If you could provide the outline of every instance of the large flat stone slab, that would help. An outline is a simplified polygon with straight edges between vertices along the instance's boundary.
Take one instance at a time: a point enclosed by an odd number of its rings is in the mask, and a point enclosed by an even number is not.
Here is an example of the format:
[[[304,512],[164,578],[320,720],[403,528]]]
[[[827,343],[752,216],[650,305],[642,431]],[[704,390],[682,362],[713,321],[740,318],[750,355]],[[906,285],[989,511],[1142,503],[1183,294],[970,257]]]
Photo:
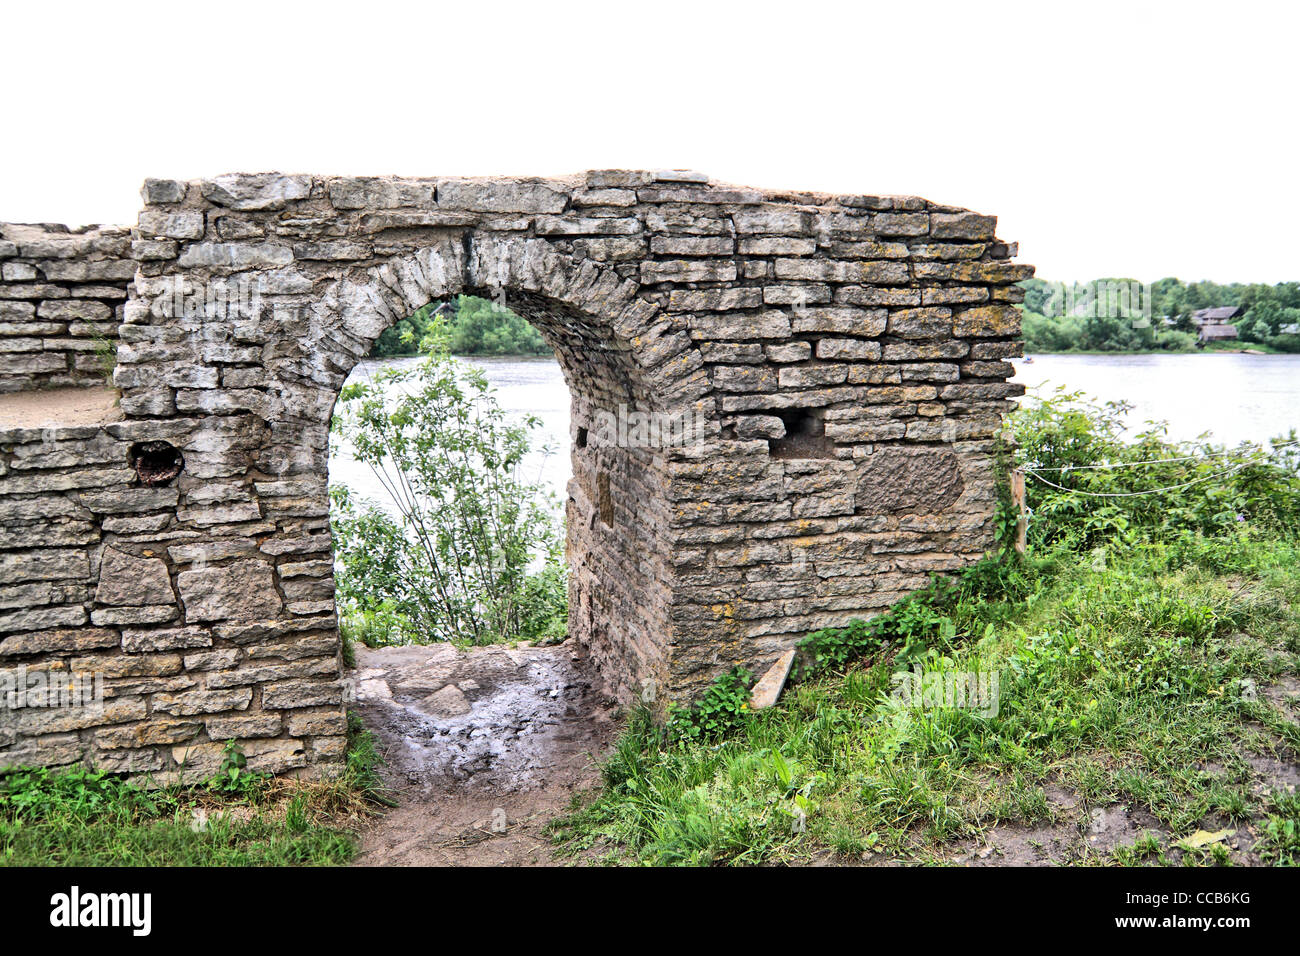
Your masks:
[[[65,387],[0,394],[0,429],[62,427],[102,424],[116,421],[124,417],[118,405],[118,391],[105,387]]]

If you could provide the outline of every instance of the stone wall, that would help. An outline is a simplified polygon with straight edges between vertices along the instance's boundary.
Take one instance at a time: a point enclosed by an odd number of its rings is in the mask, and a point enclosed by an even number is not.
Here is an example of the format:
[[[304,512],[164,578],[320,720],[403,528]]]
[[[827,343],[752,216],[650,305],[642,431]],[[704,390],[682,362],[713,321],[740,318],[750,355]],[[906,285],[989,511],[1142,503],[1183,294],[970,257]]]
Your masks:
[[[0,224],[0,393],[38,388],[103,383],[113,368],[112,349],[135,268],[129,228],[94,226],[71,230],[63,226]]]
[[[555,348],[572,395],[573,474],[567,502],[571,633],[588,644],[618,697],[687,698],[733,663],[760,669],[808,631],[878,612],[940,572],[977,560],[992,543],[995,480],[992,438],[1019,387],[1006,382],[1019,349],[1018,282],[1032,273],[994,233],[994,218],[909,197],[772,192],[716,185],[691,172],[594,171],[568,180],[466,180],[237,175],[195,182],[148,180],[133,247],[139,270],[122,316],[115,376],[124,420],[73,433],[0,436],[4,587],[34,587],[51,600],[0,619],[0,665],[58,666],[107,674],[122,708],[95,725],[29,714],[0,736],[0,759],[79,760],[164,774],[215,760],[222,739],[239,738],[256,767],[329,771],[342,753],[342,713],[326,490],[328,423],[341,382],[386,327],[424,304],[467,292],[498,299],[533,322]],[[702,424],[685,445],[655,443],[634,432],[611,440],[602,423],[631,410]]]
[[[328,539],[322,530],[260,553],[253,542],[191,543],[202,524],[184,503],[193,499],[186,481],[151,487],[141,480],[139,425],[121,422],[79,427],[0,430],[0,654],[0,697],[38,675],[49,675],[53,686],[88,674],[100,678],[100,699],[91,706],[0,706],[0,762],[55,765],[89,760],[96,766],[168,782],[187,769],[187,781],[205,777],[220,765],[222,741],[239,737],[252,765],[275,773],[302,767],[311,759],[326,767],[339,761],[345,729],[338,684],[338,642],[331,617],[306,618],[280,626],[223,624],[246,608],[211,606],[216,598],[238,601],[240,592],[229,585],[230,577],[255,563],[260,574],[292,577],[292,564],[328,556]]]

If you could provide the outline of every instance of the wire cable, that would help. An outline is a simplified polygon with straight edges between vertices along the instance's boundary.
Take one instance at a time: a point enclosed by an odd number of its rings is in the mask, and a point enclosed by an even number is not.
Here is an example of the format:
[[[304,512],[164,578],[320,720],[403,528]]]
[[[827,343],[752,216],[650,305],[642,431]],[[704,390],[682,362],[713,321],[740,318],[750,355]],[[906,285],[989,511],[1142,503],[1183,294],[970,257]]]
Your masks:
[[[1194,455],[1157,459],[1142,460],[1131,462],[1122,462],[1085,465],[1071,465],[1049,468],[1037,468],[1032,470],[1042,473],[1060,473],[1078,470],[1104,470],[1147,465],[1207,460],[1240,454],[1236,451],[1224,451],[1202,455]],[[1274,450],[1300,444],[1300,438],[1278,443],[1270,447]],[[1269,454],[1271,450],[1260,448],[1254,454]]]
[[[1208,481],[1229,476],[1252,464],[1256,464],[1269,457],[1269,453],[1261,449],[1251,457],[1225,470],[1198,477],[1178,484],[1140,491],[1130,492],[1093,492],[1065,487],[1045,478],[1034,469],[1026,468],[1021,469],[1025,474],[1031,475],[1044,484],[1067,493],[1090,497],[1105,498],[1129,498],[1180,490]],[[1063,469],[1043,469],[1047,471],[1055,471]],[[1165,459],[1169,460],[1188,460],[1186,459]],[[1191,456],[1200,460],[1200,456]]]

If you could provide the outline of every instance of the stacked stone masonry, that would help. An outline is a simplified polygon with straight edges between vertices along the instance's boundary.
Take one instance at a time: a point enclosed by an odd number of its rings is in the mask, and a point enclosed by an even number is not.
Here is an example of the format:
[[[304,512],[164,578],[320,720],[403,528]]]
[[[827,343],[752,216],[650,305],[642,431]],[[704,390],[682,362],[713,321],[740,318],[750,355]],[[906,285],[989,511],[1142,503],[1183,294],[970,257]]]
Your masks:
[[[571,391],[572,464],[567,506],[571,633],[587,644],[619,699],[685,699],[738,662],[759,671],[809,631],[877,613],[939,573],[973,563],[992,546],[995,499],[994,435],[1020,387],[1007,382],[1020,349],[1017,282],[1032,274],[994,234],[994,218],[912,197],[776,192],[717,185],[694,173],[610,170],[564,179],[337,178],[278,174],[234,175],[193,182],[149,180],[135,229],[61,232],[55,227],[3,226],[5,340],[41,343],[9,349],[5,381],[28,388],[75,378],[86,322],[116,343],[120,420],[91,426],[0,432],[0,668],[102,674],[106,698],[101,709],[25,709],[0,717],[0,763],[90,764],[158,779],[211,772],[227,739],[239,740],[254,768],[330,774],[342,760],[345,723],[326,496],[328,425],[341,383],[383,330],[420,306],[466,292],[506,301],[553,344]],[[593,440],[602,418],[621,407],[704,422],[702,436],[679,447]],[[57,303],[95,304],[87,316]]]
[[[133,256],[130,230],[126,227],[90,227],[75,231],[62,226],[0,224],[0,393],[35,388],[103,383],[113,368],[112,348],[137,263]]]

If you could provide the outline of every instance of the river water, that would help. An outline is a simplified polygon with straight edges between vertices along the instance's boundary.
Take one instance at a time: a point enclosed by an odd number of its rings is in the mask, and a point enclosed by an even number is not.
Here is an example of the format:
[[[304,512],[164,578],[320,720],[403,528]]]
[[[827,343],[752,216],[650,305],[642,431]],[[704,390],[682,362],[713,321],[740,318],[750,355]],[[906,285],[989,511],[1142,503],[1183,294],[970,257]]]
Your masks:
[[[569,418],[570,406],[568,389],[558,363],[551,357],[463,357],[459,361],[481,368],[486,374],[498,404],[512,420],[518,421],[530,415],[540,419],[540,425],[531,433],[533,451],[524,461],[520,474],[527,480],[542,483],[554,493],[561,514],[571,468],[569,453]],[[334,438],[330,463],[329,481],[346,483],[357,495],[371,499],[391,510],[391,502],[383,486],[366,465],[355,460],[346,445]],[[367,359],[358,364],[347,380],[347,384],[367,379],[383,368],[410,369],[425,360],[421,358]]]
[[[1025,384],[1032,394],[1050,395],[1057,386],[1082,391],[1099,400],[1125,400],[1135,407],[1127,418],[1130,428],[1140,428],[1146,420],[1167,420],[1171,439],[1186,440],[1208,431],[1216,442],[1261,441],[1300,426],[1300,355],[1253,355],[1220,353],[1159,355],[1040,355],[1016,362],[1015,381]],[[534,434],[534,447],[549,446],[550,452],[536,451],[525,464],[524,474],[549,486],[562,503],[569,474],[569,396],[559,365],[551,358],[471,358],[462,360],[483,369],[494,388],[499,405],[513,416],[537,415],[542,424]],[[354,461],[343,446],[331,457],[330,480],[345,482],[358,493],[387,505],[383,489],[366,466]],[[349,381],[368,376],[384,366],[410,367],[421,359],[366,360],[356,367]]]
[[[1234,444],[1243,441],[1261,441],[1300,426],[1300,355],[1217,354],[1086,355],[1060,354],[1031,356],[1032,360],[1016,360],[1015,381],[1025,384],[1032,394],[1050,395],[1056,386],[1080,390],[1099,400],[1123,400],[1135,406],[1126,419],[1131,428],[1141,427],[1146,421],[1167,421],[1169,437],[1176,440],[1194,439],[1207,431],[1217,443]]]

